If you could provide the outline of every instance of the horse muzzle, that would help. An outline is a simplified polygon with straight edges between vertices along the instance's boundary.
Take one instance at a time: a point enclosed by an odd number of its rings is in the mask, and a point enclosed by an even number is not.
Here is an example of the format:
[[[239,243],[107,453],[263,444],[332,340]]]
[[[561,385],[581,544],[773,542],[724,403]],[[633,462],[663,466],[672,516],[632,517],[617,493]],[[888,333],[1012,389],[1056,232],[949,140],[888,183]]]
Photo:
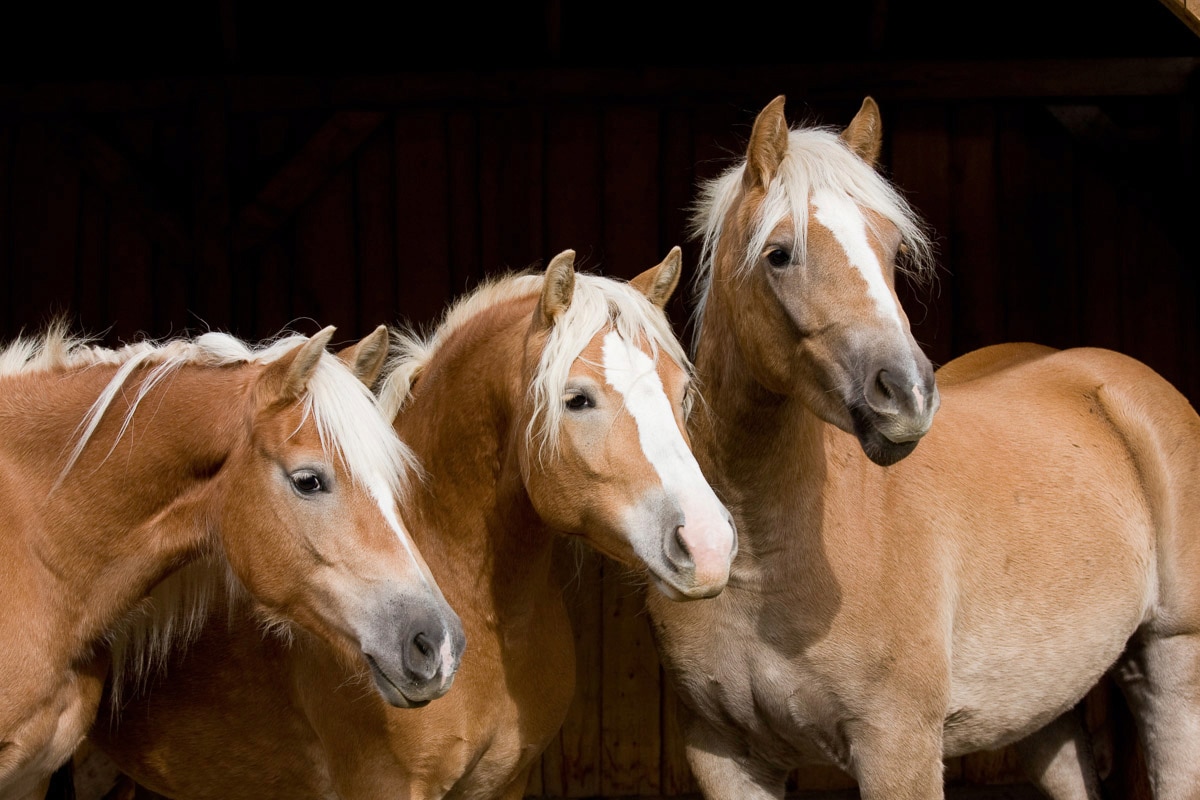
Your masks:
[[[363,653],[378,691],[390,705],[403,708],[419,708],[447,693],[451,687],[465,648],[465,636],[461,621],[448,607],[441,609],[430,607],[405,615],[398,627],[392,622],[390,636],[381,636],[370,642],[364,642]]]

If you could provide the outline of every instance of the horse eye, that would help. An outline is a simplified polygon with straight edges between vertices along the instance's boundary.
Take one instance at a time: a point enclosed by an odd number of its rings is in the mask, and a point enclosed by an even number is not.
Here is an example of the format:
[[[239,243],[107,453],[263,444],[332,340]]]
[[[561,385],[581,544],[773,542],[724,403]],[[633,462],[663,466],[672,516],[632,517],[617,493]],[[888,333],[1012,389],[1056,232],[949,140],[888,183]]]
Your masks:
[[[312,495],[323,491],[325,487],[321,476],[315,471],[306,469],[295,472],[290,476],[292,484],[296,491],[302,495]]]
[[[587,408],[594,407],[594,404],[589,396],[583,393],[579,392],[570,395],[565,401],[565,405],[567,409],[575,411],[581,410]]]
[[[768,263],[775,268],[781,268],[787,266],[791,263],[791,256],[788,251],[780,248],[773,248],[766,256]]]

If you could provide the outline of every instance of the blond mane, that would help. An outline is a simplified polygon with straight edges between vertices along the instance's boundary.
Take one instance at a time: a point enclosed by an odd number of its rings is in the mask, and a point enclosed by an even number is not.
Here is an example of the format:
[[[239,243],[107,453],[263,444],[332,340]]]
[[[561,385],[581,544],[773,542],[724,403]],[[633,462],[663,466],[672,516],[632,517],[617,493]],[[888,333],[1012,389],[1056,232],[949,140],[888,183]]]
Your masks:
[[[0,351],[0,378],[41,371],[86,369],[103,364],[117,369],[77,426],[74,446],[68,455],[56,486],[66,479],[115,399],[138,376],[136,388],[110,452],[126,432],[143,399],[174,372],[189,367],[223,367],[238,364],[269,364],[309,339],[304,335],[288,331],[257,343],[247,343],[227,333],[207,332],[192,338],[136,342],[114,349],[96,345],[90,337],[70,334],[63,323],[54,323],[39,337],[20,336]],[[302,403],[303,420],[313,419],[324,451],[344,465],[353,481],[367,487],[381,483],[401,503],[419,466],[414,453],[398,439],[367,386],[333,353],[325,352],[312,376]],[[213,599],[222,592],[229,596],[231,607],[245,593],[218,553],[208,553],[201,561],[168,577],[124,621],[108,642],[113,650],[114,708],[123,684],[140,681],[176,647],[188,644],[202,628]]]
[[[611,325],[627,341],[646,341],[656,359],[661,351],[691,375],[692,365],[678,340],[665,313],[628,282],[585,273],[576,273],[572,303],[551,329],[529,388],[533,409],[528,432],[529,440],[542,452],[557,452],[563,414],[562,395],[571,366],[593,336]],[[519,272],[492,278],[448,308],[437,327],[424,335],[411,329],[393,331],[394,351],[382,389],[380,403],[386,413],[398,414],[410,396],[413,385],[422,370],[436,354],[441,344],[470,320],[492,308],[515,299],[537,297],[545,284],[543,273]]]
[[[826,190],[842,193],[864,208],[875,212],[898,228],[906,250],[897,267],[922,283],[934,274],[934,249],[927,226],[899,191],[881,173],[857,156],[844,142],[834,128],[820,126],[793,128],[789,133],[789,147],[758,211],[735,268],[735,274],[749,270],[772,232],[784,219],[791,219],[794,233],[793,251],[805,253],[810,198],[815,191]],[[718,176],[701,184],[697,200],[692,206],[689,234],[701,242],[701,255],[694,279],[693,342],[698,340],[703,312],[712,283],[715,261],[728,212],[741,197],[745,162],[744,158]]]

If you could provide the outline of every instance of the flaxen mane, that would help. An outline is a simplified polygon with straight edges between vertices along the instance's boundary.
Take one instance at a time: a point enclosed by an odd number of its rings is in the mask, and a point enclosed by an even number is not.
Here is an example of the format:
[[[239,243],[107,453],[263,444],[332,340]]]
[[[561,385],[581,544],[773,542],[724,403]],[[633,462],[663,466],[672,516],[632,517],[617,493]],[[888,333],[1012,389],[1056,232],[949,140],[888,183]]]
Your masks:
[[[170,375],[185,366],[219,367],[245,363],[269,364],[309,339],[291,332],[252,345],[226,333],[208,332],[191,339],[136,342],[114,350],[96,345],[91,338],[69,334],[66,324],[55,322],[40,337],[21,336],[0,351],[0,378],[38,372],[85,369],[100,365],[116,366],[116,372],[79,423],[74,447],[66,457],[58,482],[62,483],[93,436],[103,416],[137,371],[144,370],[116,438],[109,445],[110,451],[125,433],[141,401]],[[395,437],[369,389],[332,353],[325,354],[309,382],[304,402],[304,419],[314,419],[324,450],[343,463],[352,479],[393,500],[402,498],[417,467],[415,455]],[[228,594],[232,609],[244,594],[220,553],[211,552],[161,583],[125,620],[111,639],[115,695],[126,682],[139,682],[176,647],[186,645],[201,630],[213,600],[222,593]]]
[[[739,270],[747,270],[765,246],[767,238],[779,223],[790,217],[795,232],[794,253],[806,253],[809,200],[813,192],[826,189],[844,194],[864,208],[875,212],[895,225],[901,234],[907,255],[898,266],[919,281],[929,280],[934,270],[933,244],[924,222],[897,189],[876,170],[853,153],[833,128],[812,126],[790,130],[788,151],[783,160],[754,221],[739,262]],[[701,242],[700,260],[693,283],[695,298],[693,317],[696,339],[713,277],[714,264],[725,220],[729,210],[741,195],[745,163],[744,158],[717,177],[702,184],[692,210],[689,233]]]
[[[543,452],[556,452],[563,411],[562,395],[571,365],[595,334],[611,325],[628,341],[647,341],[655,357],[663,351],[691,374],[691,365],[665,314],[629,283],[576,272],[572,303],[550,332],[529,390],[535,407],[528,434]],[[475,316],[513,299],[536,297],[543,289],[544,275],[526,272],[492,278],[453,304],[430,334],[422,335],[412,330],[393,331],[395,351],[382,387],[380,403],[386,413],[397,414],[407,400],[415,380],[443,342]]]

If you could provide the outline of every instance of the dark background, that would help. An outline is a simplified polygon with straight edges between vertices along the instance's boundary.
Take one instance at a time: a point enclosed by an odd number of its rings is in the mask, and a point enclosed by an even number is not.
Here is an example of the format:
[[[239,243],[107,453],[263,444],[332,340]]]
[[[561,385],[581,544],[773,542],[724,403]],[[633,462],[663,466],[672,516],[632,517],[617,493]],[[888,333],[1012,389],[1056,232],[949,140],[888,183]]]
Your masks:
[[[1115,347],[1142,359],[1200,402],[1200,314],[1197,179],[1200,24],[1173,12],[1173,0],[1083,4],[1020,1],[992,4],[906,0],[726,4],[541,2],[484,5],[250,2],[246,0],[187,0],[175,3],[9,4],[0,15],[0,336],[33,331],[58,313],[110,344],[214,327],[252,338],[337,324],[341,341],[364,334],[381,322],[429,323],[454,298],[491,272],[545,264],[559,250],[574,248],[581,268],[629,278],[682,244],[689,274],[698,250],[685,234],[694,187],[740,154],[756,112],[781,93],[792,121],[845,125],[868,93],[880,103],[884,125],[883,168],[930,223],[938,242],[939,276],[931,287],[900,286],[918,339],[937,363],[984,344],[1012,340]],[[692,790],[673,727],[673,710],[636,596],[615,570],[597,559],[585,566],[573,600],[580,657],[580,699],[530,791],[557,796],[677,795]],[[1116,748],[1109,778],[1132,798],[1127,720],[1099,694],[1089,707],[1089,723]],[[948,765],[948,780],[965,786],[1016,781],[1009,753],[959,758]],[[798,774],[796,789],[847,786],[832,772]],[[671,309],[683,335],[688,303],[681,292]]]

